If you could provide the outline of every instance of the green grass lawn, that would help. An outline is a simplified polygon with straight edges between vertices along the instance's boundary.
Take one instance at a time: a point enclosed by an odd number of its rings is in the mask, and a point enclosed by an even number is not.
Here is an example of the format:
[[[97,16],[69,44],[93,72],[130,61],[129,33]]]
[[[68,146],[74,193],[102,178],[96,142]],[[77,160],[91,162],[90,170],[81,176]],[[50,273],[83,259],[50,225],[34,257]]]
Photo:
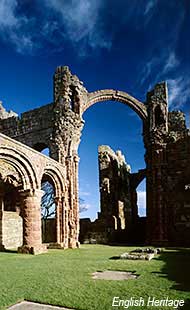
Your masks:
[[[97,310],[124,309],[124,307],[112,307],[112,300],[114,296],[118,296],[122,299],[128,299],[132,297],[138,298],[142,297],[146,300],[149,296],[161,299],[168,297],[171,299],[183,299],[187,302],[183,309],[190,310],[190,249],[176,250],[167,249],[155,259],[147,261],[111,260],[110,257],[118,255],[130,249],[126,247],[115,247],[99,245],[83,245],[80,249],[72,250],[49,250],[48,254],[43,254],[36,256],[11,253],[0,253],[0,309],[4,309],[8,306],[24,299],[34,301],[79,309],[88,310],[96,309]],[[125,281],[117,281],[95,280],[91,279],[91,273],[99,270],[108,270],[135,271],[139,276],[138,278]],[[174,309],[167,307],[145,307],[143,309],[155,310],[168,309]],[[138,307],[130,307],[127,309],[141,309]]]

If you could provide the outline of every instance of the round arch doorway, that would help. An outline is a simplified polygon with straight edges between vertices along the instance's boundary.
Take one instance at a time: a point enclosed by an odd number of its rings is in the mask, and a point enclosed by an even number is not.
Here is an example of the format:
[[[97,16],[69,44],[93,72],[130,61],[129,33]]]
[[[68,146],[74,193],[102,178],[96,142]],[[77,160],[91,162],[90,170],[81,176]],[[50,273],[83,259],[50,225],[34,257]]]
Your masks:
[[[137,185],[128,184],[134,181],[135,176],[140,168],[145,168],[143,143],[142,134],[142,124],[141,120],[135,112],[129,107],[119,102],[107,101],[103,101],[98,105],[94,105],[84,113],[85,125],[82,135],[82,140],[79,149],[80,160],[79,171],[79,178],[80,182],[79,191],[79,196],[82,201],[81,209],[88,209],[79,215],[84,219],[80,221],[81,226],[80,241],[92,242],[89,239],[103,243],[107,243],[116,241],[125,243],[131,238],[132,234],[131,229],[134,229],[137,225],[138,210],[136,196],[135,194]],[[100,167],[100,152],[98,157],[98,145],[108,145],[112,148],[104,146],[104,156],[108,158],[108,164],[104,161],[98,175],[98,165]],[[104,236],[107,234],[112,235],[111,239]],[[97,220],[96,211],[100,211]],[[123,160],[123,150],[126,159]],[[131,172],[129,168],[130,163],[132,166]],[[132,226],[129,233],[129,225]],[[90,223],[90,220],[96,221]],[[86,239],[84,236],[85,231]]]

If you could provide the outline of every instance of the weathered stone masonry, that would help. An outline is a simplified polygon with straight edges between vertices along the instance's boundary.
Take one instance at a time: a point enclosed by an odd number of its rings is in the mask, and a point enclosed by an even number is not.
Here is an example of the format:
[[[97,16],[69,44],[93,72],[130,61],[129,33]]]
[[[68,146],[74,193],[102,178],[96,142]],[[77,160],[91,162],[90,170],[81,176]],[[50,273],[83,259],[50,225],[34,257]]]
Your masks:
[[[23,113],[20,118],[13,112],[6,112],[1,106],[0,111],[0,132],[12,138],[12,140],[2,135],[0,148],[2,164],[0,165],[2,198],[4,195],[4,186],[6,182],[13,184],[17,190],[20,203],[20,214],[23,219],[24,230],[23,243],[30,248],[35,248],[35,244],[40,248],[41,243],[39,219],[39,206],[41,194],[41,182],[43,175],[52,182],[55,188],[57,209],[56,214],[56,235],[58,246],[69,247],[76,247],[78,242],[79,227],[78,200],[78,166],[79,162],[78,149],[81,134],[84,123],[82,116],[83,112],[95,103],[109,100],[121,102],[132,108],[142,120],[143,128],[143,135],[146,152],[145,156],[146,166],[147,192],[147,242],[152,243],[160,243],[181,244],[188,243],[190,239],[190,217],[190,189],[188,188],[190,173],[189,157],[190,153],[190,136],[185,124],[183,112],[168,112],[167,87],[165,83],[157,84],[153,90],[148,93],[146,103],[141,102],[124,92],[116,90],[102,90],[90,93],[86,90],[81,81],[69,71],[68,67],[58,67],[54,76],[54,102],[37,109]],[[51,160],[27,147],[25,145],[40,151],[46,147],[50,149]],[[22,156],[29,152],[27,160]],[[4,161],[8,166],[5,174]],[[28,237],[33,229],[36,233]],[[4,148],[10,144],[9,149]],[[22,143],[18,145],[16,140]],[[45,161],[48,167],[44,165]]]
[[[119,150],[115,152],[108,146],[103,145],[98,148],[99,170],[100,203],[100,212],[98,212],[98,218],[93,222],[88,219],[80,219],[80,238],[81,242],[115,243],[124,242],[139,241],[143,239],[143,236],[138,236],[139,221],[137,201],[137,193],[136,189],[141,181],[146,177],[146,170],[141,170],[136,173],[131,173],[131,168],[127,163],[123,154]]]
[[[43,192],[41,190],[41,181],[44,176],[51,179],[55,187],[56,195],[60,198],[61,202],[58,206],[61,214],[66,213],[67,208],[62,198],[65,191],[65,186],[63,181],[65,178],[63,166],[56,161],[43,155],[21,143],[0,133],[0,248],[5,249],[18,247],[19,252],[36,254],[46,251],[46,246],[42,245],[41,232],[41,197]],[[68,246],[68,240],[65,227],[63,224],[64,221],[57,217],[57,234],[56,239],[58,244],[63,247]]]

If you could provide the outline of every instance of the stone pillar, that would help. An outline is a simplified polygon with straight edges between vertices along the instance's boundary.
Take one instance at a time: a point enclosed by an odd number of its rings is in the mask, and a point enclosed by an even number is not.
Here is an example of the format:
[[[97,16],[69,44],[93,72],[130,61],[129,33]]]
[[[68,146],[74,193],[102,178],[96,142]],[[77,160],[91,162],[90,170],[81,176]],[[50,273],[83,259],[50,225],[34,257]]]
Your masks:
[[[74,192],[74,184],[75,174],[73,166],[73,158],[72,156],[68,156],[66,161],[67,169],[68,190],[68,204],[69,208],[68,213],[68,245],[70,248],[74,248],[76,243],[75,240],[75,234],[74,230],[76,229],[74,219],[74,199],[75,201]]]
[[[147,100],[148,122],[144,127],[144,141],[146,149],[146,156],[145,156],[147,167],[147,243],[151,244],[160,245],[167,243],[164,224],[165,224],[165,209],[164,186],[167,163],[166,149],[168,138],[168,102],[167,87],[166,83],[160,83],[155,85],[154,89],[147,94]]]
[[[62,224],[61,217],[61,210],[60,197],[55,197],[54,202],[55,200],[56,208],[56,242],[59,243],[61,242],[61,232],[60,234]]]
[[[65,248],[65,234],[66,236],[65,227],[66,225],[65,220],[65,213],[64,202],[64,198],[58,197],[55,198],[56,208],[56,239],[57,247],[60,248]]]
[[[43,194],[43,191],[39,190],[32,191],[32,190],[21,191],[21,212],[23,219],[23,246],[18,248],[18,252],[20,253],[33,254],[38,254],[42,253],[46,251],[46,246],[42,244],[41,220],[41,198]]]
[[[74,163],[73,161],[74,169],[74,204],[73,208],[74,208],[73,212],[75,225],[75,235],[76,247],[80,246],[79,245],[79,233],[80,229],[79,214],[79,192],[78,175],[79,157],[77,154],[74,157]]]
[[[4,251],[5,249],[3,243],[3,214],[4,208],[3,199],[3,195],[4,194],[0,193],[0,251]]]
[[[69,209],[68,210],[68,245],[70,248],[74,248],[78,247],[79,243],[78,239],[79,237],[79,208],[78,187],[78,168],[79,158],[77,154],[73,154],[75,155],[68,157],[66,162],[67,168],[67,181],[68,179],[67,200]],[[67,220],[65,217],[65,222],[67,226]]]
[[[78,206],[78,149],[81,133],[84,123],[81,115],[82,111],[82,108],[87,100],[88,93],[83,84],[76,75],[72,75],[68,67],[57,67],[54,77],[54,96],[53,119],[54,125],[51,140],[51,157],[64,165],[66,169],[66,178],[67,188],[65,191],[64,203],[62,207],[62,233],[64,246],[73,248],[78,246],[79,225]]]
[[[64,205],[64,211],[63,215],[64,221],[64,247],[67,248],[68,248],[69,244],[68,246],[68,238],[69,240],[68,236],[69,232],[68,221],[68,210],[67,206]]]

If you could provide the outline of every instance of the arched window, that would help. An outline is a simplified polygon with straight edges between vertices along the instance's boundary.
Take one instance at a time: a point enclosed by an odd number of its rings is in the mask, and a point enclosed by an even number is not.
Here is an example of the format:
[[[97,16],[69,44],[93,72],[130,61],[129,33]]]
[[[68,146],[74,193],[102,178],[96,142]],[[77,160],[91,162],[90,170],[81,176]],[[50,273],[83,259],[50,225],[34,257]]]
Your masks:
[[[56,242],[56,211],[55,196],[55,192],[54,187],[51,180],[48,176],[44,175],[42,179],[41,188],[44,192],[41,202],[41,209],[42,229],[42,241],[45,243]]]

